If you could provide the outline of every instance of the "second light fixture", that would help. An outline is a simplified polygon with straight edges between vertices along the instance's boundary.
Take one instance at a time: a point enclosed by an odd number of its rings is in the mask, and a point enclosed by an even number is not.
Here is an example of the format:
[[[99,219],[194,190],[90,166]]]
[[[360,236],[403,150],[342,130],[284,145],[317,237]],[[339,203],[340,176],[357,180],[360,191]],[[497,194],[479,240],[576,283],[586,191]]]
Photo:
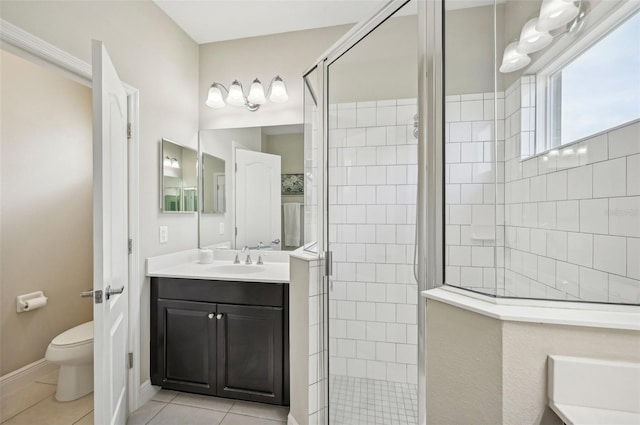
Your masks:
[[[227,103],[233,106],[244,106],[251,111],[256,111],[262,104],[266,103],[267,99],[275,103],[285,103],[288,99],[288,95],[283,80],[279,75],[272,79],[266,92],[258,77],[252,82],[248,96],[245,96],[242,85],[238,80],[234,80],[229,89],[220,83],[214,82],[209,89],[206,105],[213,108],[224,108]],[[227,93],[226,102],[223,96],[222,89]]]

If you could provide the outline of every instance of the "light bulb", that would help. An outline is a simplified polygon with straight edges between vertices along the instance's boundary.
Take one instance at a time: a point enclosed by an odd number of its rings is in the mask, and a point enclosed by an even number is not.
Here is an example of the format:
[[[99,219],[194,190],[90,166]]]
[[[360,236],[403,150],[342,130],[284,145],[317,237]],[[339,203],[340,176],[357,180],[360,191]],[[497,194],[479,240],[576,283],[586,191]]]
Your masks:
[[[502,63],[499,69],[501,73],[507,73],[515,71],[523,68],[530,63],[531,59],[525,54],[520,53],[517,51],[518,43],[517,41],[511,43],[506,47],[504,52],[503,57]]]
[[[271,93],[269,98],[272,102],[279,103],[283,103],[288,101],[288,95],[286,91],[286,88],[282,79],[278,76],[276,76],[272,84]]]
[[[244,106],[245,102],[244,95],[240,84],[236,79],[230,86],[228,97],[227,95],[227,103],[234,106]]]
[[[251,85],[249,94],[247,98],[248,102],[255,104],[261,105],[266,103],[266,99],[263,86],[260,81],[256,78]]]
[[[520,40],[517,47],[517,52],[523,54],[533,53],[542,49],[549,45],[554,38],[547,32],[537,31],[536,26],[538,22],[538,17],[530,20],[523,26],[520,37]]]
[[[575,18],[579,14],[579,9],[573,2],[569,2],[562,0],[543,0],[540,10],[540,14],[535,29],[540,32],[551,31],[561,27]]]
[[[206,105],[212,108],[224,108],[226,104],[224,102],[221,90],[217,87],[215,82],[209,89],[208,96],[206,101]]]

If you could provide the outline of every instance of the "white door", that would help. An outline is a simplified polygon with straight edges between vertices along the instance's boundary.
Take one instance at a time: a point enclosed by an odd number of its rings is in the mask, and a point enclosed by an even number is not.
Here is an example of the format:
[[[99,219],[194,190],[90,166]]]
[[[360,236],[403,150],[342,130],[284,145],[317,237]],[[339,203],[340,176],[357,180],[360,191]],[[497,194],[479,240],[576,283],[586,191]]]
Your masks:
[[[236,248],[241,248],[245,246],[256,247],[260,241],[265,245],[270,245],[277,250],[281,248],[281,160],[280,156],[247,150],[237,149],[235,155],[237,168],[235,189],[236,211]]]
[[[94,423],[98,425],[125,424],[127,417],[127,369],[128,293],[120,294],[128,288],[128,275],[127,134],[127,100],[126,93],[111,62],[102,42],[94,40],[92,44],[93,90],[93,196],[94,314]]]

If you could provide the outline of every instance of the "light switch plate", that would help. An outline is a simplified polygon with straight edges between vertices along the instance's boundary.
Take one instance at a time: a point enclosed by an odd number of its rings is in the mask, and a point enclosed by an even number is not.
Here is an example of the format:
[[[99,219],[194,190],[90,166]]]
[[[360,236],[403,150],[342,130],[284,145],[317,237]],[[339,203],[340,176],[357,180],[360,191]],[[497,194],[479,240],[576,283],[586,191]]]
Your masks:
[[[160,226],[159,229],[159,241],[161,244],[166,243],[168,243],[169,239],[168,230],[168,226]]]
[[[222,223],[219,223],[219,233],[220,235],[224,235],[225,231],[225,226],[224,222],[220,222]]]

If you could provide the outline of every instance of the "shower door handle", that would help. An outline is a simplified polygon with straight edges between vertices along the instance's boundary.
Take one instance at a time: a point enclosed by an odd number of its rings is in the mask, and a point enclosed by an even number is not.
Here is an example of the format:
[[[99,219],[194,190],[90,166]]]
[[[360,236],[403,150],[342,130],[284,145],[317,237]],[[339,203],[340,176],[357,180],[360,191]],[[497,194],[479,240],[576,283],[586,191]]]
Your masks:
[[[89,289],[89,290],[81,292],[80,296],[83,298],[93,298],[94,292],[94,290],[93,289]]]

